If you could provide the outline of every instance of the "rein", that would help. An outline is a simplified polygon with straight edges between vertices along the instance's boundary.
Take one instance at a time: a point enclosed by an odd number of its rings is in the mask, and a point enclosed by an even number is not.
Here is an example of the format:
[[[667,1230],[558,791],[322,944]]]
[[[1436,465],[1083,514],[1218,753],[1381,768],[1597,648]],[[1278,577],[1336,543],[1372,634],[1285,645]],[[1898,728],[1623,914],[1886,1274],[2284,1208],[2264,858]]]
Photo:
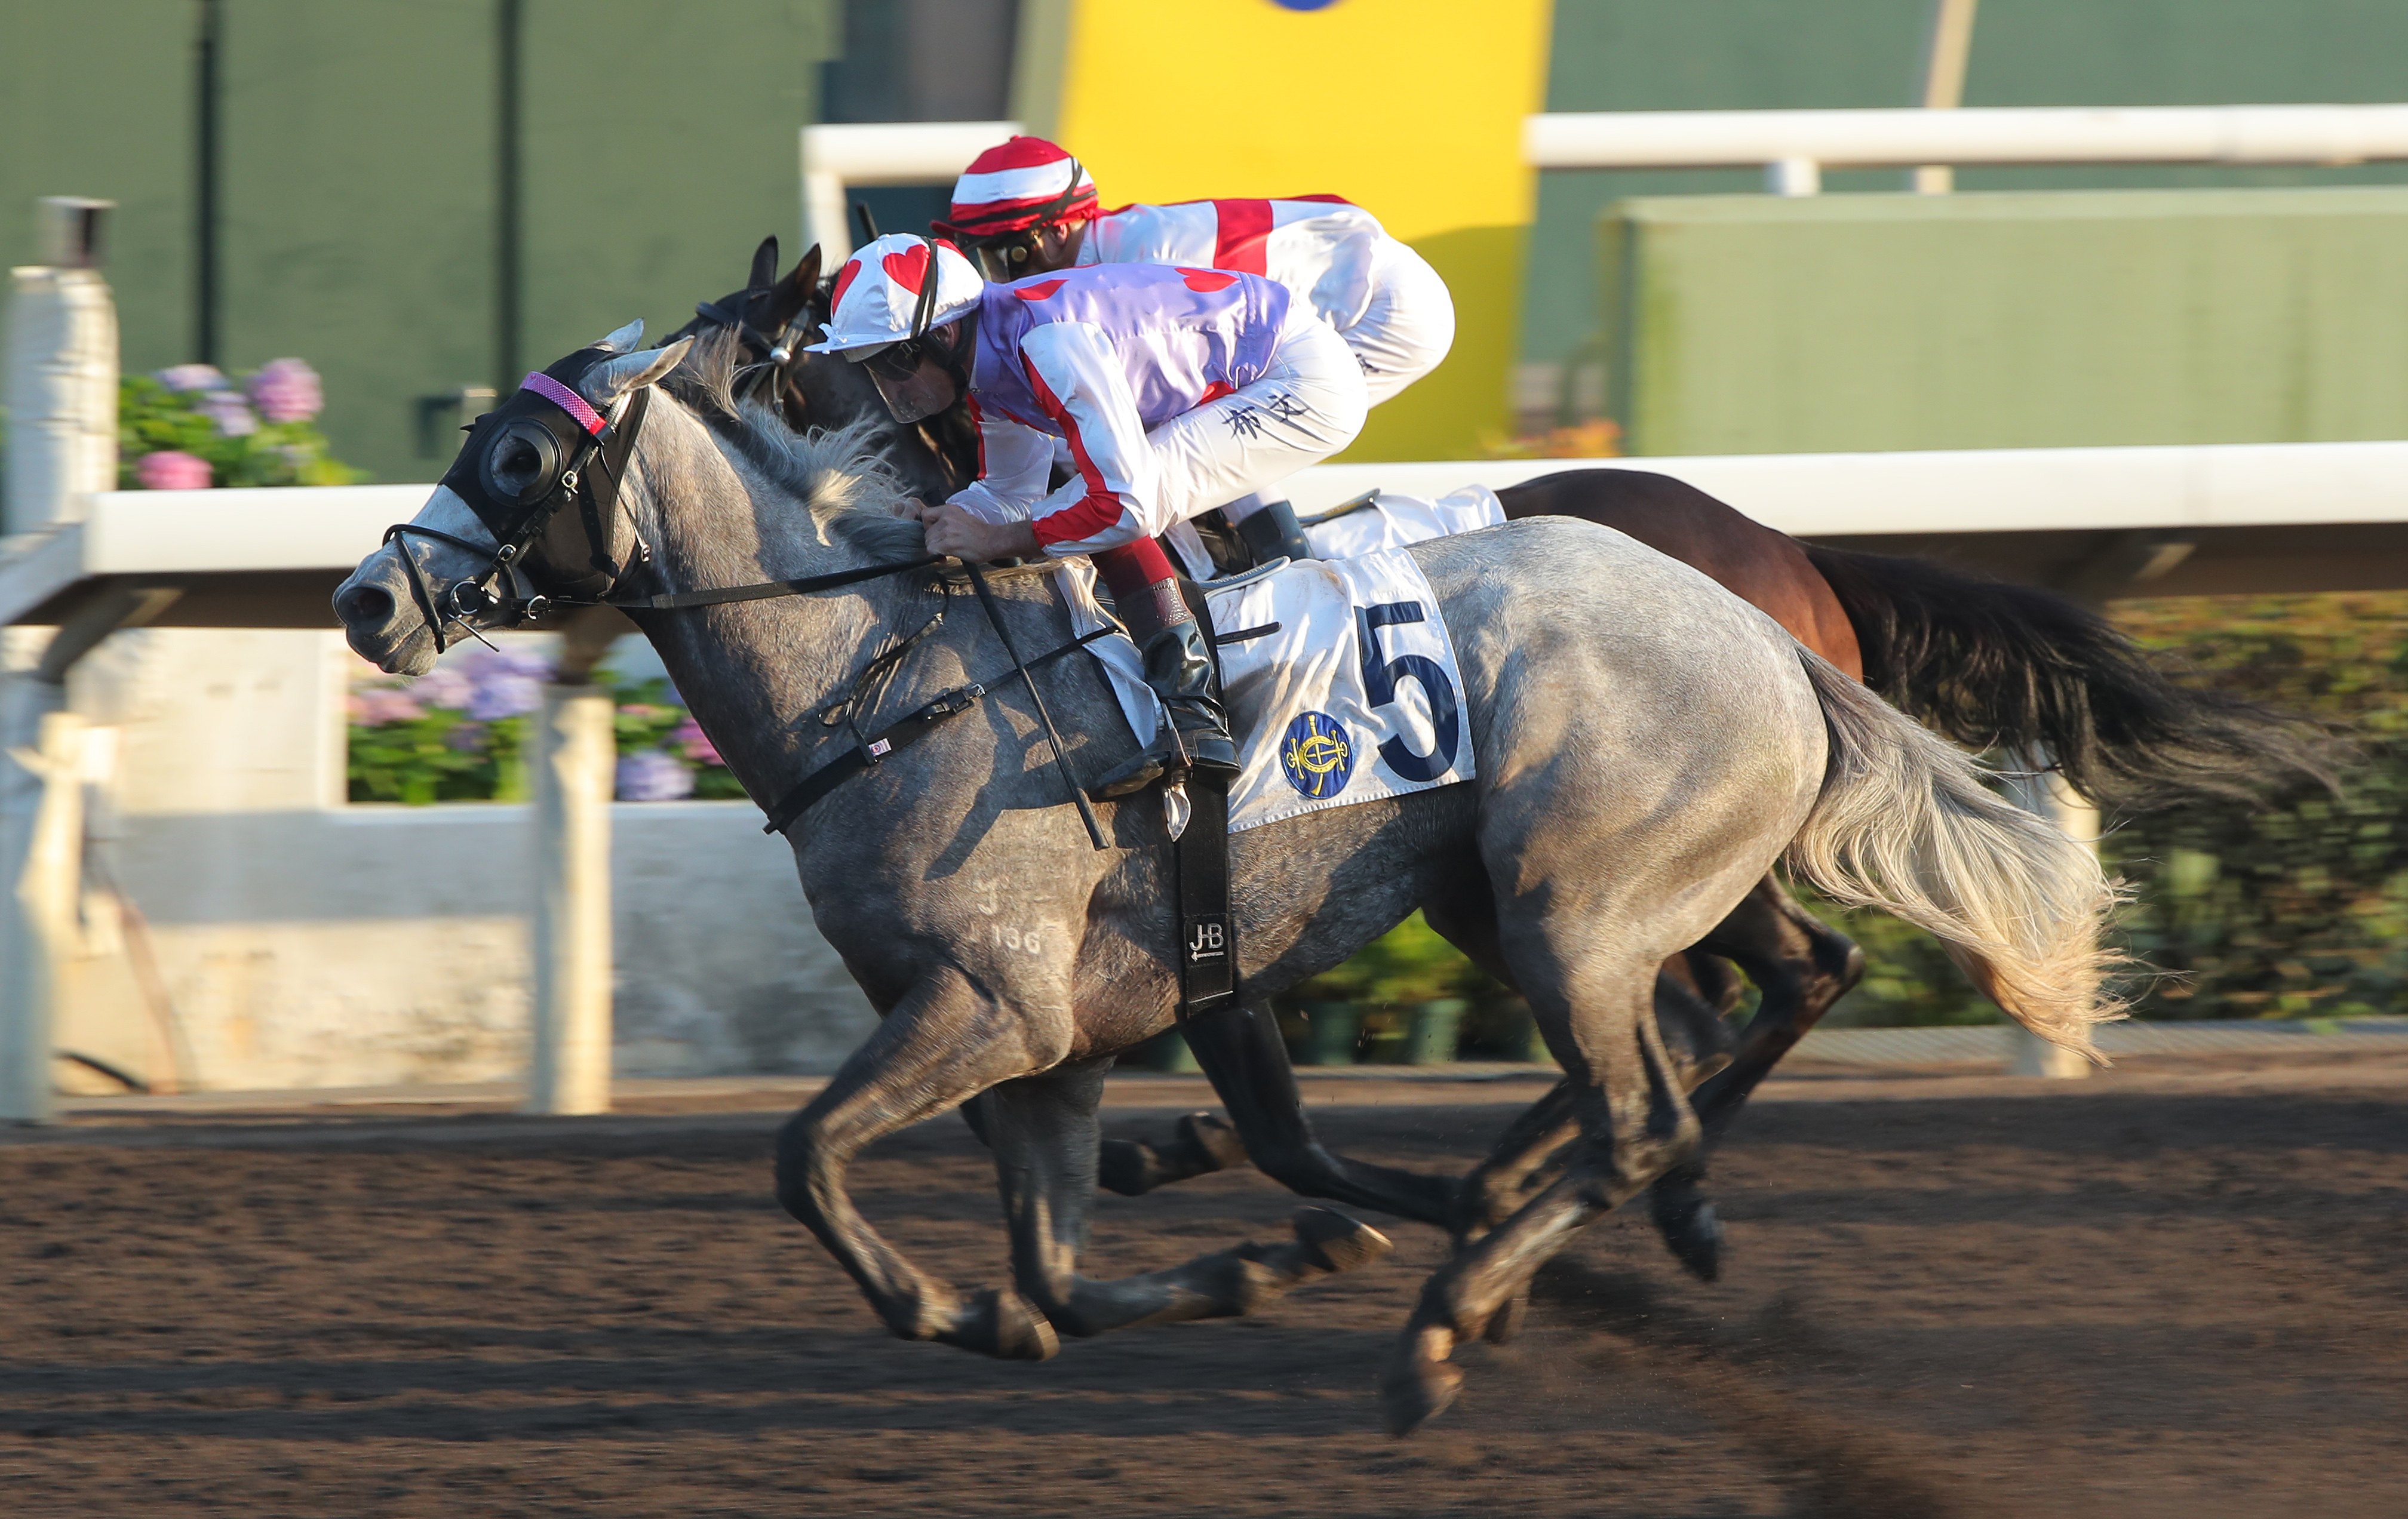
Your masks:
[[[607,607],[625,611],[663,611],[810,595],[930,567],[947,561],[943,554],[864,566],[806,577],[635,596],[592,595],[518,594],[529,549],[572,501],[578,506],[590,565],[614,583],[627,569],[610,557],[606,526],[618,519],[618,491],[644,418],[651,386],[633,392],[615,424],[555,375],[538,371],[498,414],[480,453],[473,495],[461,462],[443,478],[494,536],[491,549],[454,535],[408,523],[389,527],[383,540],[396,547],[413,596],[441,653],[448,645],[446,627],[453,621],[480,638],[477,617],[513,628],[559,609]],[[990,694],[989,683],[973,681],[939,695],[873,737],[861,734],[855,715],[871,684],[944,622],[942,607],[926,623],[865,666],[842,696],[807,714],[851,729],[855,748],[807,777],[768,808],[765,833],[779,834],[838,784],[913,742]],[[1061,776],[1096,849],[1109,847],[1034,679],[1033,669],[1109,634],[1107,626],[1025,661],[1012,639],[981,566],[962,562],[982,609],[1031,697]],[[408,545],[414,536],[488,557],[487,567],[436,596]],[[549,467],[514,492],[501,479],[494,459],[514,444]],[[573,424],[583,440],[560,466],[558,417]],[[651,550],[638,535],[634,564],[651,564]],[[549,412],[521,403],[528,395],[549,404]]]

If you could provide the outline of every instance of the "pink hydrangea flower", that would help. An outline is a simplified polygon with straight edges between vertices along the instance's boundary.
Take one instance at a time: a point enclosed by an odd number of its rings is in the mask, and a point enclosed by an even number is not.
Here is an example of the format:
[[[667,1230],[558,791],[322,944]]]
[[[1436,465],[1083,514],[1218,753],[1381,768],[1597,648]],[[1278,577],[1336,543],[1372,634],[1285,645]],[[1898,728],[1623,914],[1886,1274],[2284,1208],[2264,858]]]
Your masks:
[[[321,378],[309,365],[298,358],[278,358],[262,366],[248,381],[249,394],[260,415],[272,423],[304,423],[315,418],[324,407]]]
[[[370,686],[352,691],[349,703],[351,719],[353,723],[372,726],[414,720],[424,715],[424,708],[408,691],[388,686]]]
[[[164,449],[145,455],[136,462],[136,472],[142,488],[150,490],[194,490],[209,488],[212,483],[212,469],[208,461],[187,451]]]
[[[668,742],[678,747],[689,760],[707,766],[723,766],[724,762],[718,751],[695,719],[688,714],[668,736]]]
[[[225,389],[227,381],[222,372],[208,364],[193,363],[171,366],[157,372],[155,378],[169,390],[181,394],[203,393]]]
[[[683,799],[694,794],[694,779],[690,770],[676,757],[659,750],[650,750],[621,756],[616,768],[616,795],[622,801],[661,801]]]

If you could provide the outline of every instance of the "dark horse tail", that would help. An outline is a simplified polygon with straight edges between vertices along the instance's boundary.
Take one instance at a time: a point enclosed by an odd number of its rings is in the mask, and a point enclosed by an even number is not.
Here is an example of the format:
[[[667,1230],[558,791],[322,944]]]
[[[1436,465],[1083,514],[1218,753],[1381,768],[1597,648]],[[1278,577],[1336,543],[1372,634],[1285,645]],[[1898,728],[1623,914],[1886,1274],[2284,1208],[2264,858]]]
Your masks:
[[[2331,786],[2335,742],[2316,725],[2217,692],[2178,683],[2141,648],[2097,613],[2061,595],[1948,569],[1926,561],[1807,545],[1806,551],[1857,632],[1869,687],[1960,745],[2047,753],[2070,785],[2105,809],[2140,810],[2203,796],[2243,797],[2305,777]]]

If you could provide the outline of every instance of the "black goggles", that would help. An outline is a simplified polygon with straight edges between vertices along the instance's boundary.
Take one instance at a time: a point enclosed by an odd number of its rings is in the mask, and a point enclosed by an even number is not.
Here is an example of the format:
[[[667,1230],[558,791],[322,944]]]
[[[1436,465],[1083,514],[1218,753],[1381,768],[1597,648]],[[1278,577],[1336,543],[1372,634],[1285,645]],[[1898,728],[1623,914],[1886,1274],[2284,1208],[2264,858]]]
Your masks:
[[[1031,227],[984,237],[961,239],[966,250],[977,263],[983,277],[992,281],[1008,282],[1029,274],[1031,261],[1036,257],[1041,227]]]
[[[927,359],[943,364],[949,356],[941,345],[943,339],[932,337],[910,338],[896,342],[875,351],[863,361],[865,367],[875,377],[897,383],[909,380]]]

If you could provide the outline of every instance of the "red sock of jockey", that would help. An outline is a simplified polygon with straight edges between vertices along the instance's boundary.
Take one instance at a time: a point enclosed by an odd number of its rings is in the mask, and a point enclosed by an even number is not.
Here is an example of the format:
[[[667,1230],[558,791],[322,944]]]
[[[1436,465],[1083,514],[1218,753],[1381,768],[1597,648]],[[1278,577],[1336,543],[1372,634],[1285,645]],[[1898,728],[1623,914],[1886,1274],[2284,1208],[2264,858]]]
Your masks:
[[[1152,538],[1140,538],[1126,545],[1093,555],[1093,562],[1111,591],[1120,617],[1128,627],[1134,642],[1142,650],[1162,632],[1194,620],[1180,595],[1172,566],[1159,544]]]

